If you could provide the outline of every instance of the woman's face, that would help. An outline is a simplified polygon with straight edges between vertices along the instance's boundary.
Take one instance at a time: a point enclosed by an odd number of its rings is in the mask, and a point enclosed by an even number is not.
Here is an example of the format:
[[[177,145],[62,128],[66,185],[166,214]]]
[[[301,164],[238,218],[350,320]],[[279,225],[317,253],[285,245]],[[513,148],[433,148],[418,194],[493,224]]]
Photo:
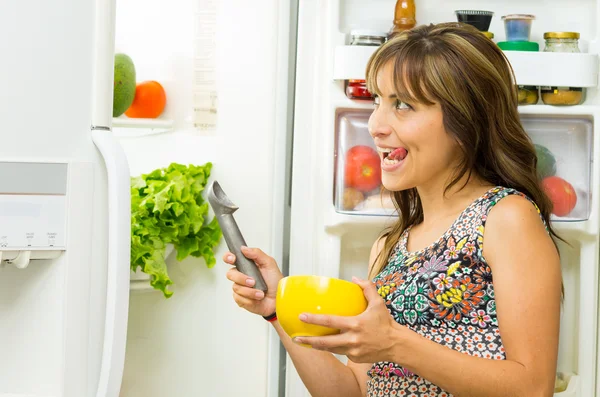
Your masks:
[[[379,71],[377,78],[380,94],[375,100],[375,108],[369,120],[369,131],[380,153],[383,185],[389,191],[399,191],[417,187],[436,187],[438,183],[443,188],[449,180],[460,157],[458,144],[444,128],[441,106],[437,103],[430,105],[402,102],[395,91],[393,81],[393,66],[390,62]]]

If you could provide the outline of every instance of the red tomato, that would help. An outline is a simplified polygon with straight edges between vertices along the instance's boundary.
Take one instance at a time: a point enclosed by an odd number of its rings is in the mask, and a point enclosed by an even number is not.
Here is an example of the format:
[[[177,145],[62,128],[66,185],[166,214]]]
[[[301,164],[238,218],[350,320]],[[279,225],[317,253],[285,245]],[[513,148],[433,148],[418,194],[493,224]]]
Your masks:
[[[542,179],[542,185],[544,190],[552,202],[553,206],[552,213],[558,216],[564,217],[572,211],[576,205],[577,201],[577,195],[572,185],[560,177],[554,176],[553,176]]]
[[[345,186],[353,188],[363,192],[368,192],[380,186],[381,182],[381,161],[377,152],[372,147],[361,145],[352,147],[346,154],[345,165]]]

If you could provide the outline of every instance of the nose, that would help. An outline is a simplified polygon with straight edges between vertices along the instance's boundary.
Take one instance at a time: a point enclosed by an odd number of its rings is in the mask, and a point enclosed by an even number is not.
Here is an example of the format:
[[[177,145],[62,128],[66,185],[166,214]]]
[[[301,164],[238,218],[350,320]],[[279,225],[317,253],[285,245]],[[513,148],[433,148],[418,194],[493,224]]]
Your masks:
[[[372,113],[369,119],[368,126],[369,132],[373,139],[379,138],[383,138],[390,135],[392,132],[392,128],[382,111],[376,108]]]

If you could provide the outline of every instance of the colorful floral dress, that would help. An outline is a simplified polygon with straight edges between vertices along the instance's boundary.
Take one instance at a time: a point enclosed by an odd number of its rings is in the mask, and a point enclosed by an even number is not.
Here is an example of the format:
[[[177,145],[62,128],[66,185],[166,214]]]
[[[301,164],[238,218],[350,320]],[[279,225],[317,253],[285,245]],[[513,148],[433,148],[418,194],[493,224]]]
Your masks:
[[[482,254],[484,229],[488,213],[497,202],[508,195],[525,195],[513,189],[494,187],[465,209],[448,230],[437,242],[417,252],[408,252],[406,247],[410,228],[403,233],[389,259],[387,265],[373,280],[393,317],[399,323],[427,338],[449,348],[474,356],[497,360],[505,360],[505,351],[498,326],[492,273]],[[374,363],[368,373],[367,396],[372,397],[381,396],[448,397],[452,395],[430,382],[398,365],[388,362]]]

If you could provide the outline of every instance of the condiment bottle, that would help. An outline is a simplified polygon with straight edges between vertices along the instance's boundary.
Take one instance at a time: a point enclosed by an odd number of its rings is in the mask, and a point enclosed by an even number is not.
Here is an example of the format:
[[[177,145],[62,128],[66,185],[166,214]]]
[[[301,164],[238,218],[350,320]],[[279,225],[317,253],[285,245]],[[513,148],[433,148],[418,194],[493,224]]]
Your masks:
[[[414,0],[397,0],[395,8],[394,18],[392,31],[391,35],[413,28],[416,24],[416,8]]]

